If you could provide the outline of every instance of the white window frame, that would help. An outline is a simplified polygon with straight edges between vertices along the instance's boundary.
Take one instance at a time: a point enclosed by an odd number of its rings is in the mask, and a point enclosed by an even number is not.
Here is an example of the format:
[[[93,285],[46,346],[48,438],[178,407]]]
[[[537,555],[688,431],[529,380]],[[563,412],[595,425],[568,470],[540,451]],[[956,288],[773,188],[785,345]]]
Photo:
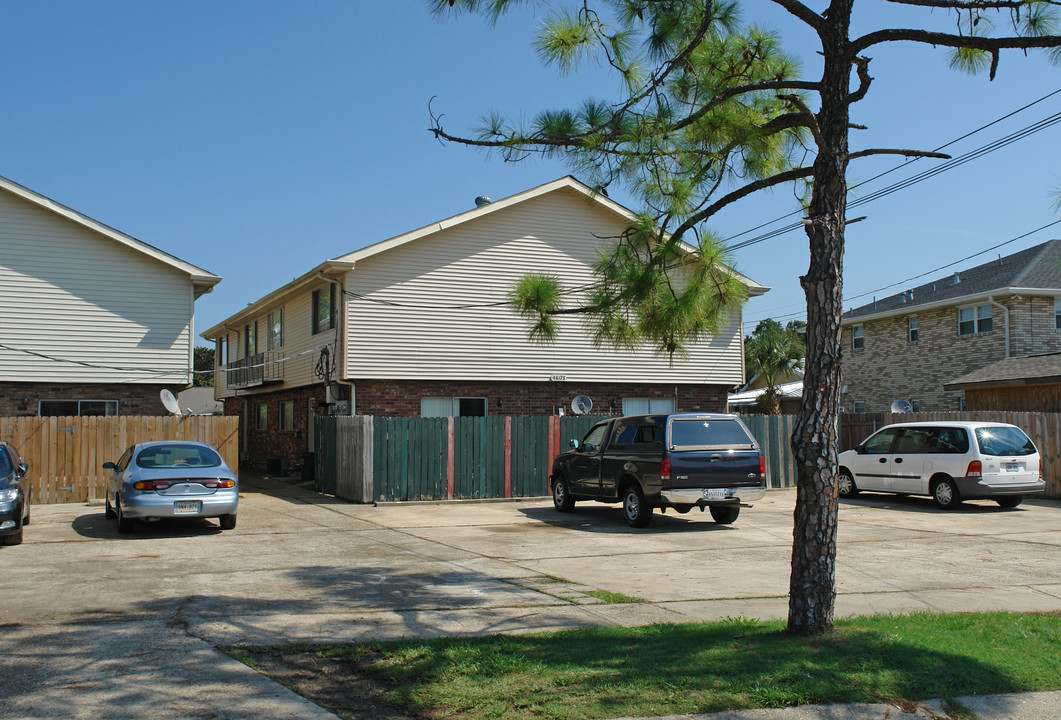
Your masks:
[[[853,413],[866,413],[866,405],[865,401],[853,401]]]
[[[852,350],[859,351],[865,349],[864,326],[862,325],[857,325],[852,327]]]
[[[1057,330],[1061,330],[1061,298],[1055,297],[1054,302],[1055,328]]]
[[[251,357],[258,354],[257,319],[245,325],[244,332],[244,338],[243,349],[245,358]]]
[[[958,313],[958,337],[966,337],[991,332],[993,328],[993,307],[989,304],[960,307]],[[963,326],[972,323],[972,332],[963,332]],[[988,326],[984,329],[985,321]]]
[[[73,416],[82,416],[82,403],[103,403],[109,407],[113,406],[114,413],[105,412],[101,417],[118,417],[120,408],[118,400],[102,399],[78,399],[56,398],[46,398],[38,401],[38,417],[56,417],[52,415],[45,416],[41,414],[42,406],[46,403],[52,402],[77,403],[77,413]]]
[[[312,292],[311,299],[311,314],[312,334],[318,334],[334,328],[334,324],[336,307],[336,299],[333,285],[330,283]],[[320,312],[321,306],[321,299],[324,293],[327,293],[328,303],[328,313],[327,317],[322,317]]]
[[[918,343],[918,318],[916,315],[908,317],[908,341],[911,343]]]
[[[228,364],[228,348],[229,344],[227,335],[216,340],[215,362],[215,366],[221,368]]]
[[[673,397],[658,397],[654,398],[644,397],[631,397],[622,399],[622,415],[640,415],[663,414],[676,412],[676,399]]]
[[[421,417],[459,417],[460,404],[461,400],[474,400],[483,402],[484,416],[489,415],[489,402],[487,397],[467,396],[421,396]],[[475,414],[466,417],[480,417]]]

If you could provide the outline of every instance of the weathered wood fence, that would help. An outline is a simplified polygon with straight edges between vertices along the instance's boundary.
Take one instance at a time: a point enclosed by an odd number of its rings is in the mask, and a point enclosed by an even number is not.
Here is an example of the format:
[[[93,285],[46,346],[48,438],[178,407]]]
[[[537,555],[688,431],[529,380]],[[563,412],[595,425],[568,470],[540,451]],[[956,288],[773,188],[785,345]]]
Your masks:
[[[568,439],[581,438],[600,417],[495,417],[477,418],[318,417],[315,434],[316,482],[318,491],[357,502],[546,496],[549,470],[556,455],[567,448]],[[841,450],[852,448],[881,426],[897,422],[965,419],[1014,423],[1025,430],[1041,451],[1048,496],[1061,497],[1061,414],[981,411],[956,413],[845,414],[840,417]],[[796,416],[747,415],[742,418],[760,444],[766,458],[768,479],[772,488],[794,487],[798,474],[790,446]]]
[[[238,417],[226,416],[150,417],[125,416],[121,417],[30,417],[0,418],[0,438],[12,444],[29,466],[33,487],[31,503],[81,502],[104,497],[106,472],[101,467],[102,463],[117,460],[131,444],[151,440],[191,440],[205,442],[215,447],[232,468],[238,467]]]

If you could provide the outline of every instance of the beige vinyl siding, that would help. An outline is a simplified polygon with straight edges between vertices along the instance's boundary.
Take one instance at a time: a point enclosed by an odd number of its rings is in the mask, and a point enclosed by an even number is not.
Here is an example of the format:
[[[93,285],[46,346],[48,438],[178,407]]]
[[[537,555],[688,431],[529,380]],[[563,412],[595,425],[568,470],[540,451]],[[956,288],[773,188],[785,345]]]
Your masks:
[[[280,388],[290,388],[323,382],[314,373],[322,347],[328,347],[333,360],[336,352],[336,328],[316,334],[312,333],[312,292],[325,286],[323,282],[305,288],[285,297],[281,302],[264,307],[255,318],[238,321],[227,335],[229,339],[229,363],[244,358],[244,326],[257,323],[258,333],[258,352],[282,358],[283,384],[247,388],[247,393],[262,392],[273,392]],[[283,346],[277,350],[267,351],[268,328],[267,324],[269,313],[283,307]],[[227,387],[223,373],[217,373],[216,398],[234,397],[236,389]],[[338,379],[337,371],[332,377],[333,381]]]
[[[595,347],[579,317],[560,317],[558,341],[543,347],[527,340],[528,324],[505,306],[446,309],[437,307],[504,302],[508,291],[523,274],[533,271],[558,275],[566,289],[590,283],[598,249],[626,226],[613,214],[591,204],[571,190],[552,192],[360,260],[348,277],[344,316],[348,331],[345,376],[350,378],[542,381],[561,374],[569,381],[712,383],[738,384],[742,381],[740,319],[737,313],[723,331],[694,345],[688,358],[675,358],[674,364],[645,347],[635,352]]]
[[[18,350],[0,349],[0,376],[9,381],[58,382],[184,383],[190,381],[193,288],[190,276],[172,267],[6,191],[0,190],[0,319],[0,343]],[[45,359],[19,350],[79,363],[121,368],[116,370]]]

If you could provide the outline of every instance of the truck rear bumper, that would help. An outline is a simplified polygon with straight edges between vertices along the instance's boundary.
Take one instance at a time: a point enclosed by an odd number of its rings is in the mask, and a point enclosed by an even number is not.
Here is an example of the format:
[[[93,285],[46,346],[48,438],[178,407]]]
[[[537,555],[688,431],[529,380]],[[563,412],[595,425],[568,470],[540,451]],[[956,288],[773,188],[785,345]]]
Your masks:
[[[736,501],[741,504],[750,503],[762,499],[765,495],[765,486],[746,488],[724,488],[724,497],[712,497],[710,496],[720,488],[688,488],[664,490],[659,493],[664,504],[669,505],[724,504],[732,504]]]

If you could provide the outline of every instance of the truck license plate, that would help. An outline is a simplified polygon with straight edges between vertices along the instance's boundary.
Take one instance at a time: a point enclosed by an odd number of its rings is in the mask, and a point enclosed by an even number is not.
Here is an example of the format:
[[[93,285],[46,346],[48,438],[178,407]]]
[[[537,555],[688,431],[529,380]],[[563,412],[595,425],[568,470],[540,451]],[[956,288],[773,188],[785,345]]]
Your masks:
[[[722,488],[717,489],[703,489],[703,496],[705,500],[722,500],[726,499],[726,489]]]
[[[174,501],[174,514],[198,513],[201,509],[201,501]]]

